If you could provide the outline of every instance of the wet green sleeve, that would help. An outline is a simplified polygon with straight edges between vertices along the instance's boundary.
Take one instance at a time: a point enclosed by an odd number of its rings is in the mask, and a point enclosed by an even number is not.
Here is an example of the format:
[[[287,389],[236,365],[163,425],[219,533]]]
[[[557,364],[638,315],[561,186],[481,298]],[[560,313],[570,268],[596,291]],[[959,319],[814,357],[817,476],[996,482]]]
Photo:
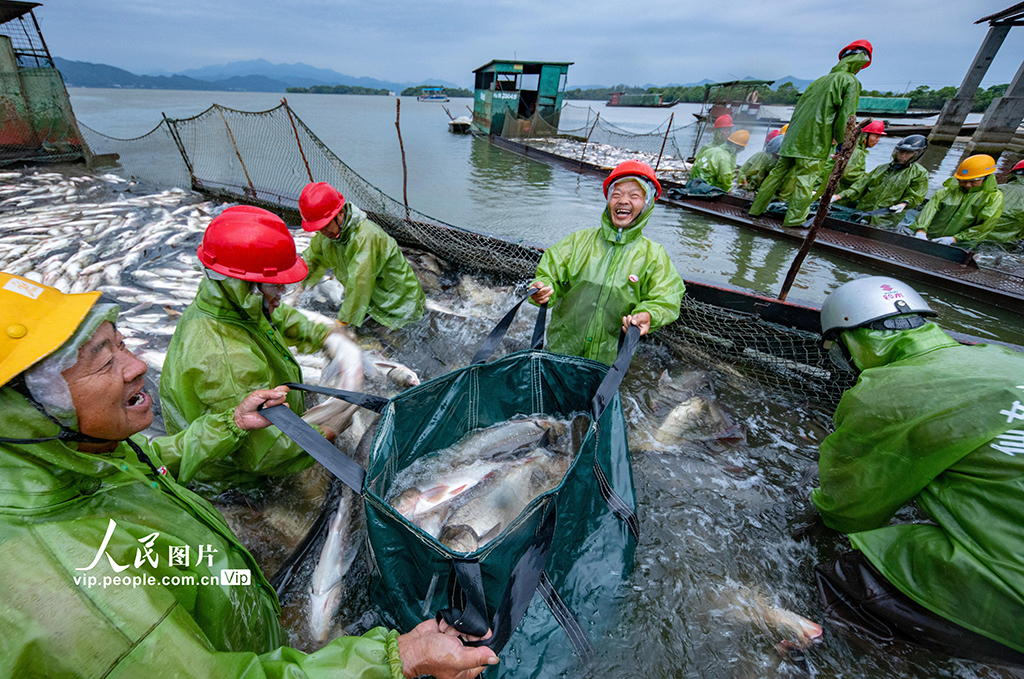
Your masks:
[[[331,267],[326,258],[323,249],[324,243],[326,239],[318,232],[312,238],[309,246],[303,253],[302,257],[308,267],[308,272],[306,277],[303,281],[303,286],[310,287],[317,284],[323,276],[327,269]]]
[[[558,297],[565,292],[565,288],[571,283],[566,272],[567,261],[572,252],[571,240],[573,236],[572,234],[545,250],[537,267],[534,280],[542,283],[553,288],[553,292],[548,302],[550,309]]]
[[[984,193],[981,210],[977,213],[976,225],[955,234],[956,240],[975,242],[983,240],[993,231],[1002,213],[1004,200],[1002,192],[997,190]]]
[[[924,201],[928,188],[928,173],[921,168],[920,172],[915,173],[899,202],[905,202],[909,208],[913,208],[919,205]],[[920,167],[915,165],[914,167]]]
[[[321,349],[325,338],[331,329],[328,325],[311,321],[304,315],[287,305],[281,304],[275,310],[272,316],[275,325],[288,345],[295,347],[301,353],[315,353]]]
[[[382,249],[381,244],[377,239],[359,232],[350,240],[345,249],[345,258],[348,263],[346,279],[344,283],[345,296],[338,313],[338,320],[360,327],[365,319],[377,281],[377,277],[386,256],[386,249]]]
[[[947,194],[947,189],[942,188],[931,198],[911,225],[910,229],[915,232],[924,230],[927,231],[938,210],[942,200]]]
[[[238,447],[247,434],[234,423],[234,410],[221,412],[212,412],[201,416],[192,422],[188,427],[174,435],[152,439],[150,445],[174,477],[178,480],[179,484],[186,485],[198,470],[208,463],[219,460],[231,455]]]
[[[650,330],[653,331],[676,320],[679,316],[681,300],[685,290],[685,285],[662,245],[652,243],[652,260],[650,264],[653,274],[650,278],[649,286],[645,291],[643,299],[631,313],[648,312],[652,317]]]

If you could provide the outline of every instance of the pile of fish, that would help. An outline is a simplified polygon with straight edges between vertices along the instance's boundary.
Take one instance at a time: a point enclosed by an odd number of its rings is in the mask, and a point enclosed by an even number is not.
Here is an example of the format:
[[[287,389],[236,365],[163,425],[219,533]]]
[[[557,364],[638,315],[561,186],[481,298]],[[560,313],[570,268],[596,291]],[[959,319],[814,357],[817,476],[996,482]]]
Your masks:
[[[514,419],[488,427],[471,431],[450,447],[420,457],[393,478],[386,500],[404,517],[454,551],[468,553],[484,547],[514,521],[533,499],[557,486],[568,471],[577,451],[581,434],[590,420],[581,415],[573,420],[553,420],[538,416]]]
[[[679,182],[688,180],[692,164],[668,154],[660,155],[656,152],[645,152],[632,150],[592,141],[585,143],[571,138],[557,137],[539,137],[522,140],[529,145],[574,161],[584,161],[610,170],[625,160],[641,160],[653,167],[657,166],[658,179],[668,179]],[[661,146],[660,136],[656,145]]]

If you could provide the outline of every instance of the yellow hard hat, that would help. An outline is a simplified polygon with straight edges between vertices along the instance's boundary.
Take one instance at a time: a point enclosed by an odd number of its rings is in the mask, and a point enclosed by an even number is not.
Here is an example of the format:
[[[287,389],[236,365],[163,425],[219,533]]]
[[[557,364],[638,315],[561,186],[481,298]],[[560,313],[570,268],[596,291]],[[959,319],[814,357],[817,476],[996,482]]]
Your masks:
[[[787,122],[781,129],[781,134],[784,135],[785,135],[788,129],[789,125]]]
[[[990,156],[986,154],[980,154],[969,157],[963,161],[957,169],[955,175],[956,179],[961,180],[970,180],[975,179],[993,174],[996,169],[995,160]]]
[[[733,132],[726,140],[743,147],[746,147],[749,141],[750,135],[749,131],[740,129]]]
[[[11,379],[54,352],[73,335],[76,329],[99,297],[100,293],[65,294],[52,287],[43,285],[16,275],[0,272],[0,361],[0,385],[4,385]]]

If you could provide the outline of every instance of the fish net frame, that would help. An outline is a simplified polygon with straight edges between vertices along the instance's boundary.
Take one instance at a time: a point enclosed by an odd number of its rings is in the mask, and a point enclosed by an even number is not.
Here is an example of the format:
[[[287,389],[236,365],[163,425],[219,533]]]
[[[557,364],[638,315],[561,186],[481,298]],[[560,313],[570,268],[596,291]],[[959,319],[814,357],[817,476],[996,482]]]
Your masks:
[[[174,183],[221,200],[251,204],[284,213],[294,223],[298,219],[298,197],[307,182],[329,182],[400,244],[434,253],[459,269],[483,275],[500,284],[514,283],[524,287],[531,281],[544,248],[454,226],[410,208],[369,183],[333,153],[283,101],[277,108],[248,113],[216,105],[191,118],[163,120],[153,131],[134,139],[113,139],[83,126],[83,132],[95,154],[118,152],[121,169],[135,179],[156,184]],[[833,412],[843,391],[852,385],[852,376],[833,367],[818,333],[769,321],[754,313],[738,312],[685,295],[678,320],[652,334],[653,341],[666,346],[679,355],[755,380],[764,388],[789,395],[827,413]],[[652,140],[659,135],[625,135],[608,125],[609,134]]]

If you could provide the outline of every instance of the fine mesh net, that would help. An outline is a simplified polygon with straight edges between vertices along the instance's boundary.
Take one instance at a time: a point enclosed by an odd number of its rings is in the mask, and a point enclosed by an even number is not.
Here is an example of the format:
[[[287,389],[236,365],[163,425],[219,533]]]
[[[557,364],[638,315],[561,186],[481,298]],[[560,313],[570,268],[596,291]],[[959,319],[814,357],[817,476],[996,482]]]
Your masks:
[[[237,111],[216,105],[194,118],[166,121],[149,134],[134,140],[116,140],[88,130],[89,140],[95,153],[118,153],[123,171],[142,180],[163,184],[171,176],[183,177],[196,190],[220,198],[295,213],[301,189],[310,181],[329,182],[401,244],[430,251],[462,269],[480,272],[497,281],[527,284],[532,278],[543,249],[467,230],[431,218],[403,205],[364,180],[326,147],[284,103],[273,110],[255,113]],[[735,312],[685,296],[679,320],[655,333],[654,339],[671,347],[677,353],[695,356],[707,363],[743,373],[765,387],[788,392],[823,409],[832,410],[849,382],[834,373],[817,333],[765,321],[755,315]],[[173,172],[162,166],[180,168]]]

